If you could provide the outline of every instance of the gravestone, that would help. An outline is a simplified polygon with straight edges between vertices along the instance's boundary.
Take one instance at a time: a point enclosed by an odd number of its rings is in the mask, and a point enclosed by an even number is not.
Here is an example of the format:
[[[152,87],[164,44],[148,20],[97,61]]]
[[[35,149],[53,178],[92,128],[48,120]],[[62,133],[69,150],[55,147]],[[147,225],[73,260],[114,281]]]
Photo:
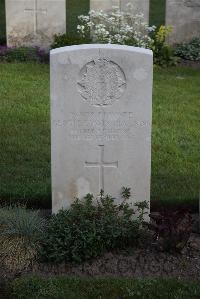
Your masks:
[[[196,37],[200,37],[200,0],[166,0],[166,25],[168,26],[172,26],[173,30],[169,37],[169,41],[172,45],[173,44],[190,41],[192,38]]]
[[[79,45],[52,50],[50,55],[51,65],[51,99],[52,165],[52,188],[53,212],[57,212],[61,207],[68,208],[75,198],[83,198],[88,192],[98,196],[101,190],[119,199],[122,186],[131,187],[134,201],[150,201],[151,133],[152,93],[152,52],[146,49],[117,45],[100,45]]]
[[[95,10],[102,10],[106,12],[109,12],[113,10],[113,8],[118,8],[122,11],[130,11],[127,5],[128,4],[130,3],[132,5],[134,14],[141,13],[144,15],[144,19],[148,24],[149,20],[149,0],[90,0],[90,9]]]
[[[48,48],[52,42],[54,34],[65,33],[66,31],[66,13],[65,0],[6,0],[6,20],[7,38],[7,42],[8,46],[38,46],[42,48]]]

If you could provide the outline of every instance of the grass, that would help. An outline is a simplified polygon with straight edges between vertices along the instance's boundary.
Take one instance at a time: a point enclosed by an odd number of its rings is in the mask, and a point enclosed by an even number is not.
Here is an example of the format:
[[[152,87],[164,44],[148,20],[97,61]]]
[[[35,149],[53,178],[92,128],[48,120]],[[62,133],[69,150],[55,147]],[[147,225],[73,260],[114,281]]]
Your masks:
[[[14,198],[25,202],[34,199],[42,206],[47,199],[50,206],[50,196],[51,192],[50,185],[50,131],[49,108],[49,67],[45,65],[33,64],[0,64],[0,71],[1,82],[0,87],[0,158],[1,163],[0,172],[0,196],[1,200],[6,199],[8,202]]]
[[[49,69],[48,65],[32,64],[2,64],[0,66],[0,137],[0,198],[2,203],[16,201],[28,202],[30,206],[51,207],[50,159],[50,142]],[[192,205],[198,201],[200,169],[200,126],[199,119],[200,103],[199,99],[200,89],[200,70],[177,67],[178,68],[160,69],[156,68],[154,72],[153,117],[152,164],[151,198],[153,203],[177,205],[185,203]]]
[[[175,205],[181,202],[194,201],[198,201],[200,169],[200,150],[200,124],[199,119],[200,103],[199,99],[200,89],[200,70],[195,70],[183,68],[172,68],[168,69],[158,70],[154,72],[153,112],[153,128],[152,151],[152,173],[151,196],[153,200],[167,201],[168,204]]]
[[[10,288],[11,298],[19,299],[28,298],[32,299],[36,298],[40,299],[45,298],[57,298],[62,299],[66,298],[71,299],[92,299],[96,298],[113,299],[119,298],[150,299],[181,299],[192,298],[196,299],[200,297],[200,286],[198,282],[182,282],[177,280],[167,279],[147,279],[143,280],[129,279],[113,279],[109,278],[103,279],[83,279],[62,277],[58,278],[40,278],[35,276],[35,277],[20,278],[14,281]]]

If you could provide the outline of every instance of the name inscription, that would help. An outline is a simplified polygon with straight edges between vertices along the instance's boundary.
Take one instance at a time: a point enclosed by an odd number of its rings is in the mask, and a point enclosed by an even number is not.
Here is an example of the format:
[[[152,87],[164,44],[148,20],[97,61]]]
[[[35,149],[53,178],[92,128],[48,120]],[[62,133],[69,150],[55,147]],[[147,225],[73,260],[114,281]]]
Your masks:
[[[69,119],[60,121],[53,121],[58,126],[62,126],[66,127],[66,132],[70,139],[75,140],[89,140],[108,141],[112,141],[126,139],[131,139],[135,137],[135,134],[138,129],[142,129],[150,126],[150,123],[147,121],[136,120],[134,116],[133,112],[83,112],[79,113],[70,113]]]

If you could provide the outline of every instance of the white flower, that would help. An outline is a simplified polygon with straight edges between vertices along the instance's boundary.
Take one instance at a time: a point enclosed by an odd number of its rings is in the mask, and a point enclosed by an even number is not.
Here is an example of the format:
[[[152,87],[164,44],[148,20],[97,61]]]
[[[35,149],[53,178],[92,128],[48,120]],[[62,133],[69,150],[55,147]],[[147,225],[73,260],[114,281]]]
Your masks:
[[[148,24],[144,22],[144,18],[143,14],[138,14],[134,15],[133,12],[126,12],[122,12],[117,8],[110,13],[106,13],[101,10],[97,11],[91,10],[87,16],[79,16],[80,23],[77,27],[77,29],[84,38],[86,32],[91,32],[92,37],[95,42],[100,42],[115,43],[124,44],[128,41],[136,46],[140,46],[148,48],[152,45],[153,41],[149,35],[150,32],[155,31],[156,26],[148,26]]]

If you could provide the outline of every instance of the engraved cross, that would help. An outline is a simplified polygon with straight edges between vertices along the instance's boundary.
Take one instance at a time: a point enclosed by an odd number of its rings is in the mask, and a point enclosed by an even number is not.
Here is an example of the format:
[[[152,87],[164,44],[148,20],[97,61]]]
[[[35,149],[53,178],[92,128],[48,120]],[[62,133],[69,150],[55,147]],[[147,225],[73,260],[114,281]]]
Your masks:
[[[34,8],[32,9],[30,8],[29,10],[28,8],[23,11],[25,12],[29,12],[33,13],[34,19],[34,34],[37,34],[38,26],[38,16],[39,12],[41,14],[47,14],[47,9],[40,9],[36,8],[38,7],[38,3],[37,1],[39,0],[34,0]]]
[[[104,190],[104,168],[118,168],[118,161],[114,162],[105,162],[104,159],[104,145],[99,145],[100,151],[100,157],[99,162],[85,162],[85,167],[92,167],[99,168],[99,191]]]

